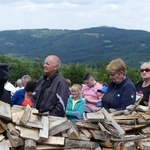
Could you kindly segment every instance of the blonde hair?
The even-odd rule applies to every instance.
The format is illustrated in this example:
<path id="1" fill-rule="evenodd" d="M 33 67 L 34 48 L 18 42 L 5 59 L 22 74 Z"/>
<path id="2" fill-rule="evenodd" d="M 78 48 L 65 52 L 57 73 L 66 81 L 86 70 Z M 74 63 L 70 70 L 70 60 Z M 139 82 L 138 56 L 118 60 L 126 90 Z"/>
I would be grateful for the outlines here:
<path id="1" fill-rule="evenodd" d="M 81 85 L 77 84 L 73 84 L 71 87 L 71 91 L 76 91 L 80 92 L 81 90 Z"/>
<path id="2" fill-rule="evenodd" d="M 126 73 L 126 66 L 122 59 L 118 58 L 118 59 L 113 60 L 107 65 L 106 69 L 108 72 L 113 74 L 120 73 L 125 75 Z"/>
<path id="3" fill-rule="evenodd" d="M 150 70 L 150 62 L 146 62 L 142 64 L 140 68 L 142 69 L 143 68 L 149 68 Z"/>

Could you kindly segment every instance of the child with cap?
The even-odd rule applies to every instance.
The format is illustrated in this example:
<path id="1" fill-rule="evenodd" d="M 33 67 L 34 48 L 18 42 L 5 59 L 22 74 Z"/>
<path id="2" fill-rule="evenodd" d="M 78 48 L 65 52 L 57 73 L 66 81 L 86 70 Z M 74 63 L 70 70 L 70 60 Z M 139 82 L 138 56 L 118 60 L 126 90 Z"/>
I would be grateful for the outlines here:
<path id="1" fill-rule="evenodd" d="M 102 98 L 103 96 L 106 92 L 108 88 L 109 87 L 103 86 L 103 88 L 102 89 L 98 89 L 97 92 L 99 92 L 99 101 L 97 102 L 96 107 L 102 107 Z"/>

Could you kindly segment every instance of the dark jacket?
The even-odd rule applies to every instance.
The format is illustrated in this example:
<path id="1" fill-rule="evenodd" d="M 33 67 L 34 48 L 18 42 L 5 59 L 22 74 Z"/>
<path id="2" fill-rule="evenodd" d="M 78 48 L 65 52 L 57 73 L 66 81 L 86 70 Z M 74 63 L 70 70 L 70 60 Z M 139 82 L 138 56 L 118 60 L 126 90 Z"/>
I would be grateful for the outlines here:
<path id="1" fill-rule="evenodd" d="M 66 106 L 69 95 L 69 87 L 64 77 L 62 76 L 57 72 L 48 80 L 46 80 L 46 76 L 45 75 L 40 77 L 40 80 L 39 78 L 36 88 L 34 93 L 33 91 L 33 107 L 38 109 L 41 113 L 45 112 L 49 112 L 49 115 L 64 117 L 65 116 Z"/>
<path id="2" fill-rule="evenodd" d="M 1 95 L 0 100 L 6 103 L 11 104 L 11 96 L 10 92 L 4 89 L 3 92 L 2 97 Z"/>
<path id="3" fill-rule="evenodd" d="M 120 83 L 121 84 L 116 84 L 113 82 L 111 82 L 106 93 L 105 94 L 102 99 L 102 106 L 109 111 L 110 108 L 112 108 L 116 110 L 122 110 L 126 109 L 126 107 L 132 104 L 135 104 L 136 96 L 136 92 L 135 87 L 131 80 L 127 77 L 125 77 L 127 78 Z M 109 103 L 104 100 L 108 93 L 109 94 L 112 90 L 113 88 L 114 90 L 114 95 L 109 99 Z"/>

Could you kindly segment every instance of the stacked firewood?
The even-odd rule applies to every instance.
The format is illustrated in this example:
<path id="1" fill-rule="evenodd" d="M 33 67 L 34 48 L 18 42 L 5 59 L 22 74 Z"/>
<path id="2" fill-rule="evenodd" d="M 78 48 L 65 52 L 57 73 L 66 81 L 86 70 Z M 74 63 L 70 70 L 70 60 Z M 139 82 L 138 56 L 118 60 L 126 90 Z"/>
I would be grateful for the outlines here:
<path id="1" fill-rule="evenodd" d="M 126 110 L 109 113 L 103 108 L 98 112 L 88 113 L 84 114 L 84 119 L 79 121 L 76 120 L 71 122 L 65 117 L 63 118 L 59 117 L 49 116 L 48 113 L 39 113 L 38 110 L 31 108 L 28 106 L 25 107 L 16 105 L 11 108 L 9 104 L 4 103 L 0 101 L 0 149 L 6 150 L 10 149 L 13 150 L 17 149 L 22 150 L 48 150 L 52 149 L 61 150 L 61 149 L 66 150 L 84 150 L 104 150 L 108 149 L 113 150 L 126 150 L 130 149 L 135 150 L 146 150 L 150 149 L 150 110 L 149 106 L 129 106 Z"/>

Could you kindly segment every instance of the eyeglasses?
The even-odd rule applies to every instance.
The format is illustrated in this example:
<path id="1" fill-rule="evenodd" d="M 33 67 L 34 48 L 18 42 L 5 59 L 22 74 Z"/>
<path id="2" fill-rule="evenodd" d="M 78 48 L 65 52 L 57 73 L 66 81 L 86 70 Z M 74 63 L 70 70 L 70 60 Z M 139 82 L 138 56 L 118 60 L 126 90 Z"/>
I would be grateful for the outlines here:
<path id="1" fill-rule="evenodd" d="M 148 72 L 150 71 L 150 69 L 149 68 L 145 68 L 147 69 L 140 69 L 140 72 L 145 72 L 143 71 Z"/>

